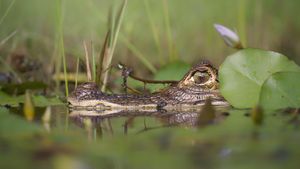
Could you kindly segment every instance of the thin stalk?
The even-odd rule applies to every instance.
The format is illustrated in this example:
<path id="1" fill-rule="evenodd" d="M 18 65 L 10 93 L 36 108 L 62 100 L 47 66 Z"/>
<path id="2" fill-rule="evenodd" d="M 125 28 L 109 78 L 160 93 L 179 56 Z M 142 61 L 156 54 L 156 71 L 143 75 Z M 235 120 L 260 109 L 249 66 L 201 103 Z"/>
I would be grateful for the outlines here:
<path id="1" fill-rule="evenodd" d="M 164 17 L 166 30 L 167 38 L 168 47 L 169 55 L 169 60 L 171 61 L 175 61 L 173 60 L 177 59 L 175 55 L 173 53 L 174 50 L 173 41 L 170 25 L 170 20 L 169 13 L 168 4 L 167 0 L 163 0 Z"/>
<path id="2" fill-rule="evenodd" d="M 113 45 L 113 43 L 115 35 L 115 15 L 114 10 L 111 6 L 109 13 L 108 20 L 108 24 L 109 30 L 108 47 L 112 47 Z"/>
<path id="3" fill-rule="evenodd" d="M 0 21 L 0 25 L 1 25 L 8 14 L 10 10 L 13 6 L 15 2 L 15 0 L 12 0 L 5 12 L 3 16 L 1 17 Z"/>
<path id="4" fill-rule="evenodd" d="M 247 0 L 241 0 L 239 1 L 238 10 L 238 29 L 240 33 L 240 35 L 241 41 L 244 47 L 248 46 L 247 45 L 247 41 L 246 37 L 247 39 L 246 32 L 246 21 L 247 7 L 246 9 L 247 5 Z"/>
<path id="5" fill-rule="evenodd" d="M 101 90 L 102 91 L 104 92 L 105 91 L 108 79 L 109 70 L 109 66 L 111 63 L 115 48 L 116 44 L 120 29 L 121 25 L 124 15 L 125 9 L 127 5 L 127 0 L 124 0 L 118 15 L 116 22 L 116 27 L 113 31 L 113 36 L 112 43 L 111 50 L 108 55 L 107 60 L 107 61 L 103 67 L 104 69 L 102 70 L 105 70 L 103 76 L 103 84 Z"/>
<path id="6" fill-rule="evenodd" d="M 151 62 L 147 60 L 145 56 L 129 41 L 123 36 L 120 36 L 120 37 L 122 41 L 126 46 L 134 55 L 135 56 L 149 69 L 152 73 L 156 73 L 157 71 L 157 70 L 151 63 Z"/>
<path id="7" fill-rule="evenodd" d="M 109 11 L 108 20 L 108 30 L 106 34 L 105 39 L 103 43 L 101 51 L 99 55 L 99 58 L 97 66 L 96 79 L 96 83 L 99 87 L 102 84 L 101 79 L 103 79 L 104 68 L 108 68 L 110 64 L 109 62 L 108 64 L 108 58 L 110 55 L 110 47 L 112 46 L 112 42 L 114 34 L 114 29 L 115 19 L 114 14 L 112 6 Z"/>
<path id="8" fill-rule="evenodd" d="M 60 39 L 61 53 L 63 61 L 63 68 L 64 74 L 65 86 L 66 96 L 67 98 L 69 94 L 68 89 L 68 84 L 67 71 L 65 52 L 64 45 L 63 34 Z"/>
<path id="9" fill-rule="evenodd" d="M 150 25 L 152 32 L 156 47 L 158 51 L 158 55 L 160 60 L 160 64 L 163 64 L 164 63 L 164 59 L 162 53 L 161 45 L 159 39 L 159 35 L 158 30 L 154 23 L 154 20 L 151 14 L 148 0 L 144 0 L 144 3 L 147 15 Z"/>
<path id="10" fill-rule="evenodd" d="M 159 84 L 173 84 L 178 83 L 178 81 L 172 80 L 153 80 L 140 78 L 131 74 L 129 74 L 129 78 L 130 77 L 135 80 L 140 81 L 144 83 Z"/>
<path id="11" fill-rule="evenodd" d="M 93 80 L 95 83 L 96 79 L 96 65 L 95 56 L 94 49 L 92 41 L 91 40 L 90 48 L 90 52 L 92 56 L 92 66 Z"/>
<path id="12" fill-rule="evenodd" d="M 53 52 L 54 50 L 52 58 L 54 66 L 55 66 L 55 76 L 59 76 L 61 73 L 61 68 L 62 62 L 59 56 L 58 47 L 59 49 L 58 45 L 55 44 L 54 48 Z M 55 79 L 55 92 L 58 93 L 59 93 L 60 87 L 59 88 L 60 82 L 60 80 L 59 79 Z M 58 35 L 57 33 L 55 43 L 57 43 L 58 39 L 57 41 L 58 37 Z"/>
<path id="13" fill-rule="evenodd" d="M 67 74 L 66 61 L 64 45 L 63 32 L 63 20 L 62 9 L 62 5 L 63 5 L 61 0 L 57 0 L 56 2 L 57 8 L 56 14 L 57 24 L 57 32 L 58 49 L 58 53 L 60 57 L 59 61 L 60 60 L 62 59 L 63 63 L 64 78 L 65 84 L 65 94 L 67 98 L 68 96 L 68 83 Z M 60 72 L 60 63 L 58 69 L 57 71 Z"/>
<path id="14" fill-rule="evenodd" d="M 79 61 L 79 55 L 77 55 L 76 62 L 76 70 L 75 83 L 75 88 L 77 88 L 78 80 L 79 67 L 79 63 L 80 59 Z"/>
<path id="15" fill-rule="evenodd" d="M 104 42 L 102 46 L 102 50 L 101 50 L 97 66 L 96 79 L 96 83 L 99 87 L 101 83 L 102 71 L 104 60 L 106 58 L 107 58 L 109 51 L 109 47 L 108 47 L 110 32 L 109 30 L 106 34 L 106 36 Z"/>
<path id="16" fill-rule="evenodd" d="M 2 40 L 1 39 L 0 46 L 0 50 L 2 46 L 3 45 L 17 33 L 17 30 L 14 31 Z"/>
<path id="17" fill-rule="evenodd" d="M 88 81 L 91 81 L 92 79 L 91 70 L 89 60 L 89 56 L 87 46 L 85 40 L 83 43 L 85 54 L 86 63 L 87 75 Z"/>
<path id="18" fill-rule="evenodd" d="M 67 76 L 68 81 L 70 81 L 75 82 L 77 78 L 77 83 L 80 82 L 84 82 L 88 81 L 87 76 L 85 73 L 82 73 L 78 72 L 78 74 L 74 73 L 68 73 Z M 63 81 L 64 79 L 65 78 L 63 73 L 59 74 L 55 74 L 52 78 L 56 80 L 57 81 Z"/>

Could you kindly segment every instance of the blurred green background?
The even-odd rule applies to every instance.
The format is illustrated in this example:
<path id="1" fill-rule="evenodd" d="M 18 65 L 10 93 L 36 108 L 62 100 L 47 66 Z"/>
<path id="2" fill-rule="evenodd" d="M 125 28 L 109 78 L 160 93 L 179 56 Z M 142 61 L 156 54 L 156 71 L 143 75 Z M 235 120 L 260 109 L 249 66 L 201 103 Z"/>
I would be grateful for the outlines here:
<path id="1" fill-rule="evenodd" d="M 0 168 L 71 168 L 199 168 L 253 168 L 262 166 L 266 168 L 294 168 L 298 166 L 299 148 L 299 111 L 285 113 L 267 114 L 263 126 L 256 126 L 249 117 L 249 110 L 236 111 L 230 110 L 228 119 L 222 123 L 204 128 L 197 129 L 175 128 L 165 128 L 148 131 L 137 136 L 136 132 L 145 128 L 145 120 L 150 127 L 159 128 L 160 123 L 152 119 L 141 118 L 135 121 L 134 126 L 130 128 L 129 136 L 125 136 L 123 128 L 127 118 L 113 119 L 112 123 L 115 135 L 109 132 L 109 119 L 102 124 L 106 130 L 97 136 L 97 128 L 84 124 L 82 129 L 70 121 L 68 112 L 65 108 L 53 109 L 50 122 L 40 122 L 44 110 L 35 116 L 35 120 L 31 123 L 24 120 L 23 110 L 19 109 L 13 114 L 6 108 L 0 106 Z M 210 0 L 128 0 L 128 4 L 122 24 L 113 60 L 113 64 L 120 62 L 139 70 L 138 75 L 155 75 L 164 79 L 169 78 L 173 74 L 177 75 L 181 72 L 186 72 L 187 67 L 180 62 L 170 63 L 180 60 L 192 65 L 203 59 L 208 59 L 216 65 L 221 64 L 226 56 L 236 51 L 227 47 L 214 29 L 213 24 L 218 23 L 236 30 L 245 46 L 277 51 L 300 63 L 300 21 L 297 16 L 299 12 L 300 1 L 292 0 L 228 0 L 224 1 Z M 98 58 L 108 27 L 108 16 L 110 8 L 117 12 L 122 2 L 120 0 L 0 0 L 0 71 L 7 72 L 14 68 L 9 66 L 9 58 L 15 53 L 20 53 L 40 62 L 46 75 L 52 76 L 54 72 L 62 72 L 60 37 L 64 39 L 63 48 L 67 59 L 68 73 L 75 71 L 77 57 L 84 59 L 83 41 L 93 44 L 93 52 Z M 160 72 L 155 73 L 145 64 L 145 60 L 157 69 L 170 65 L 172 71 L 164 74 Z M 38 71 L 42 78 L 49 77 Z M 51 131 L 46 127 L 46 123 L 50 123 Z"/>
<path id="2" fill-rule="evenodd" d="M 213 24 L 217 23 L 222 24 L 236 30 L 240 36 L 245 46 L 265 49 L 280 52 L 300 63 L 300 42 L 299 38 L 300 32 L 300 21 L 297 16 L 300 2 L 295 0 L 282 1 L 278 0 L 234 0 L 218 1 L 192 0 L 184 1 L 180 0 L 164 1 L 158 0 L 154 1 L 134 0 L 129 0 L 113 60 L 113 63 L 122 62 L 137 69 L 145 70 L 143 63 L 136 57 L 137 53 L 132 50 L 133 47 L 142 57 L 147 59 L 157 68 L 177 59 L 193 64 L 202 59 L 207 59 L 217 65 L 221 63 L 227 55 L 234 51 L 227 47 L 214 29 Z M 83 58 L 84 52 L 82 44 L 84 40 L 88 42 L 92 41 L 95 54 L 99 53 L 108 27 L 108 12 L 111 7 L 117 9 L 123 1 L 117 0 L 112 1 L 106 0 L 63 0 L 61 5 L 59 1 L 49 0 L 42 1 L 38 0 L 0 0 L 1 27 L 0 32 L 0 40 L 7 38 L 12 32 L 17 31 L 10 39 L 1 44 L 0 52 L 1 58 L 6 58 L 12 53 L 18 51 L 24 52 L 46 64 L 53 63 L 56 57 L 56 47 L 59 27 L 58 18 L 62 18 L 62 22 L 65 52 L 68 59 L 79 56 Z"/>

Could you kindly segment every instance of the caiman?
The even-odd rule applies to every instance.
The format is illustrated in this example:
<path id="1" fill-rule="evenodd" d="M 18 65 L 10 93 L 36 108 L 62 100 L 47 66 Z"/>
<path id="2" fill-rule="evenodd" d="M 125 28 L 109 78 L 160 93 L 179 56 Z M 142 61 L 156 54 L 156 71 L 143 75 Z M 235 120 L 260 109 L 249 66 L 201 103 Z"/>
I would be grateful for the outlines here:
<path id="1" fill-rule="evenodd" d="M 82 109 L 105 110 L 137 110 L 141 111 L 158 110 L 162 109 L 167 110 L 181 110 L 200 107 L 204 105 L 208 98 L 213 106 L 224 106 L 228 105 L 225 99 L 220 95 L 218 78 L 217 73 L 217 69 L 207 62 L 201 62 L 190 69 L 181 80 L 174 84 L 172 84 L 159 92 L 146 95 L 146 94 L 141 95 L 127 94 L 107 94 L 98 90 L 99 88 L 95 83 L 91 82 L 84 83 L 78 86 L 71 94 L 68 98 L 69 106 L 74 109 Z"/>

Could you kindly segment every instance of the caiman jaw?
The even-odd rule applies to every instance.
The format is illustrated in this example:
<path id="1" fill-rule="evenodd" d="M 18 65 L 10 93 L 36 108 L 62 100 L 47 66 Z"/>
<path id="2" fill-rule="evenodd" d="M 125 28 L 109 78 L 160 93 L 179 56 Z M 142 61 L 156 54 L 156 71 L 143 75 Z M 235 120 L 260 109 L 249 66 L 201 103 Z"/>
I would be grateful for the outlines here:
<path id="1" fill-rule="evenodd" d="M 139 105 L 123 105 L 117 104 L 103 100 L 85 100 L 81 101 L 70 99 L 68 99 L 68 103 L 69 102 L 71 106 L 70 107 L 74 109 L 82 109 L 101 110 L 120 110 L 118 109 L 127 110 L 143 110 L 156 109 L 157 105 L 152 103 L 151 104 Z"/>

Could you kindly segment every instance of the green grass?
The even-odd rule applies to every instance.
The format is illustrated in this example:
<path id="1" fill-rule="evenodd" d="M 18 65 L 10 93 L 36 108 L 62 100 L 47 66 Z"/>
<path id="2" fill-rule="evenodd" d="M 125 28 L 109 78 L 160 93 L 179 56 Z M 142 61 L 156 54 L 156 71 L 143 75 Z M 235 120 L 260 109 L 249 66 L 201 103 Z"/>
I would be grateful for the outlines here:
<path id="1" fill-rule="evenodd" d="M 61 70 L 60 64 L 61 66 L 61 61 L 62 59 L 64 77 L 65 87 L 65 94 L 67 98 L 69 94 L 67 74 L 67 66 L 65 52 L 64 38 L 63 25 L 64 21 L 63 10 L 63 1 L 59 0 L 56 0 L 56 9 L 57 7 L 56 16 L 56 21 L 57 39 L 56 43 L 57 47 L 57 56 L 56 58 L 57 64 L 54 64 L 57 66 L 56 70 L 57 70 L 56 74 L 60 73 L 60 68 Z M 59 82 L 56 82 L 57 86 L 58 89 L 59 87 Z"/>
<path id="2" fill-rule="evenodd" d="M 111 25 L 110 30 L 109 28 L 110 34 L 110 38 L 109 36 L 110 41 L 108 47 L 108 55 L 103 58 L 107 62 L 103 62 L 102 69 L 103 75 L 103 79 L 102 84 L 101 91 L 105 91 L 108 80 L 111 64 L 118 38 L 120 30 L 120 29 L 123 19 L 126 7 L 127 7 L 127 0 L 123 0 L 123 2 L 119 10 L 117 12 L 119 13 L 116 15 L 116 19 L 114 16 L 115 16 L 113 10 L 109 22 Z"/>
<path id="3" fill-rule="evenodd" d="M 91 1 L 83 2 L 79 0 L 51 1 L 43 2 L 37 0 L 17 1 L 1 0 L 0 22 L 1 20 L 0 40 L 6 42 L 1 47 L 0 55 L 3 61 L 13 52 L 22 49 L 31 57 L 40 61 L 50 68 L 55 66 L 55 75 L 66 74 L 68 69 L 71 73 L 75 73 L 77 69 L 70 69 L 71 59 L 77 60 L 77 56 L 83 61 L 84 55 L 83 41 L 92 42 L 90 56 L 93 80 L 97 79 L 96 74 L 100 58 L 99 54 L 107 32 L 110 28 L 109 45 L 111 51 L 101 75 L 105 87 L 109 76 L 108 68 L 116 63 L 121 62 L 134 68 L 142 76 L 155 73 L 159 68 L 173 60 L 182 60 L 190 64 L 194 64 L 201 59 L 208 59 L 218 66 L 232 50 L 227 48 L 213 28 L 213 23 L 220 23 L 237 30 L 244 44 L 250 47 L 257 47 L 282 52 L 299 63 L 299 52 L 297 48 L 300 23 L 296 17 L 298 9 L 296 7 L 300 5 L 297 0 L 290 3 L 277 3 L 271 0 L 262 1 L 256 0 L 229 0 L 220 4 L 215 1 L 196 0 L 184 1 L 178 0 L 166 1 L 132 0 L 128 2 L 126 9 L 122 15 L 117 14 L 124 0 L 108 1 Z M 57 79 L 55 85 L 59 86 L 61 79 Z M 283 44 L 289 46 L 288 50 L 282 47 Z M 2 66 L 1 71 L 9 70 Z M 69 91 L 65 85 L 65 92 Z M 68 80 L 65 75 L 64 81 Z M 282 24 L 283 20 L 288 22 Z M 288 41 L 283 39 L 288 37 Z"/>
<path id="4" fill-rule="evenodd" d="M 10 3 L 8 7 L 6 9 L 4 13 L 0 19 L 0 26 L 1 26 L 4 20 L 10 11 L 13 6 L 15 2 L 15 0 L 11 0 L 13 1 L 10 1 Z"/>

